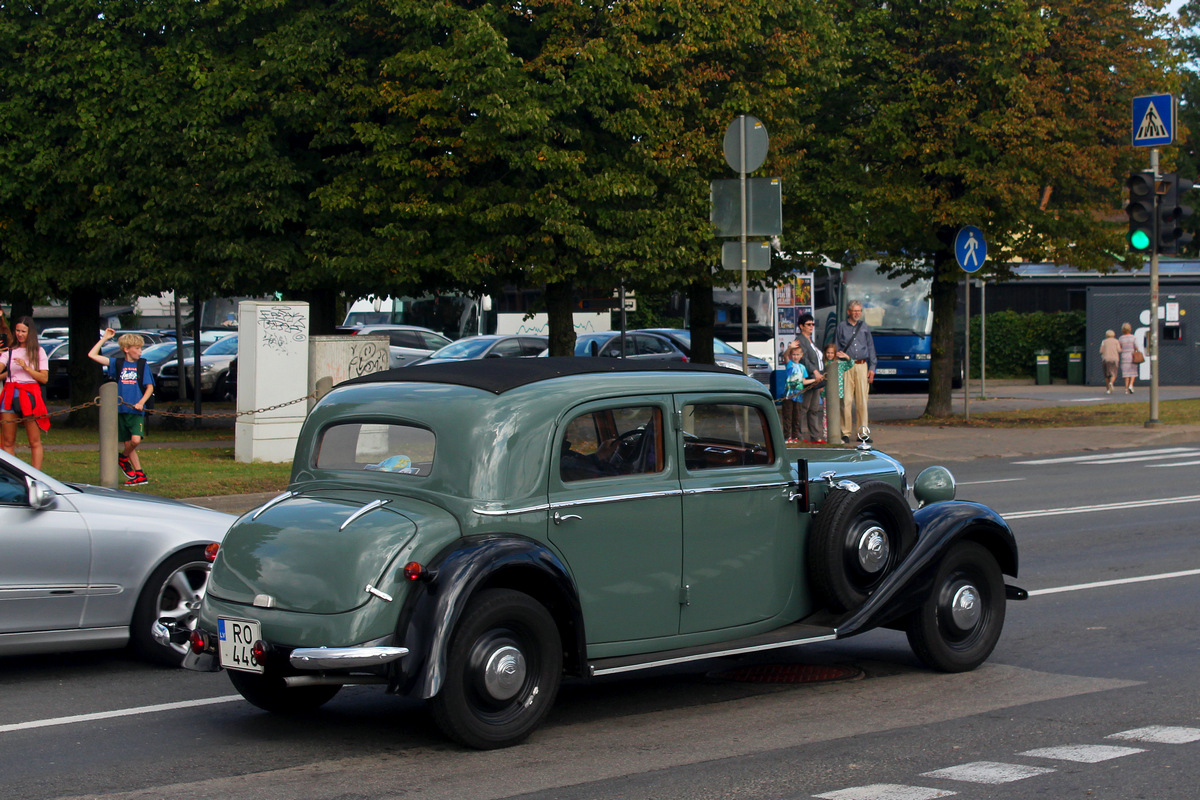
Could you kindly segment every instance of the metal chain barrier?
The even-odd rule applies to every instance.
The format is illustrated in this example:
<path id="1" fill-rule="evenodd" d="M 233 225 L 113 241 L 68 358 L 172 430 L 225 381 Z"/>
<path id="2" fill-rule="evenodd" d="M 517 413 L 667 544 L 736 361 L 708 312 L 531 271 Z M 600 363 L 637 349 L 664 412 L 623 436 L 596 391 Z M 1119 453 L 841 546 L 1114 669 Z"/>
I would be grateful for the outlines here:
<path id="1" fill-rule="evenodd" d="M 315 392 L 290 401 L 258 409 L 242 411 L 205 413 L 197 414 L 193 412 L 167 411 L 156 408 L 149 413 L 158 416 L 186 419 L 221 418 L 247 416 L 272 411 L 312 399 L 318 399 Z M 98 395 L 90 401 L 64 409 L 57 410 L 27 418 L 36 420 L 41 419 L 48 419 L 58 415 L 66 415 L 92 406 L 100 407 L 100 399 Z M 118 404 L 131 407 L 135 405 L 118 398 Z"/>

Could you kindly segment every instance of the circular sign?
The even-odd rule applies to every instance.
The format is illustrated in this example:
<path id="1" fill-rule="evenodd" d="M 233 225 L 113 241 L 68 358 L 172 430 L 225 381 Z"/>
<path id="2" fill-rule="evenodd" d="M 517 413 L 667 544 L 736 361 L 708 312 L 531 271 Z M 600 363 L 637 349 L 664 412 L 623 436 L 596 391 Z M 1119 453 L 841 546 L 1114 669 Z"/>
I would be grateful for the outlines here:
<path id="1" fill-rule="evenodd" d="M 750 115 L 741 115 L 732 122 L 727 129 L 724 137 L 723 148 L 726 161 L 736 173 L 750 173 L 761 167 L 765 160 L 768 151 L 769 141 L 766 129 L 762 122 Z"/>
<path id="2" fill-rule="evenodd" d="M 978 271 L 983 265 L 987 255 L 987 245 L 982 231 L 974 226 L 964 226 L 957 234 L 954 245 L 954 250 L 957 263 L 965 272 L 972 273 Z"/>

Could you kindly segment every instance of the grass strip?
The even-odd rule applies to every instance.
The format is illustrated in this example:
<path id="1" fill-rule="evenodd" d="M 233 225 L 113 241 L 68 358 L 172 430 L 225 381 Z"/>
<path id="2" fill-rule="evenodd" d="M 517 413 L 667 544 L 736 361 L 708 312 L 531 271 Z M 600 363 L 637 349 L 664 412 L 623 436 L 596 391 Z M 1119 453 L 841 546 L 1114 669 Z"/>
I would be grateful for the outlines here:
<path id="1" fill-rule="evenodd" d="M 968 422 L 960 414 L 947 417 L 935 417 L 925 416 L 911 420 L 889 421 L 888 425 L 924 425 L 996 428 L 1030 427 L 1037 428 L 1076 427 L 1114 425 L 1141 425 L 1147 421 L 1149 414 L 1148 402 L 1144 401 L 1083 407 L 1075 406 L 1058 406 L 1033 409 L 972 413 Z M 1158 420 L 1164 424 L 1189 424 L 1200 423 L 1200 398 L 1160 402 Z"/>

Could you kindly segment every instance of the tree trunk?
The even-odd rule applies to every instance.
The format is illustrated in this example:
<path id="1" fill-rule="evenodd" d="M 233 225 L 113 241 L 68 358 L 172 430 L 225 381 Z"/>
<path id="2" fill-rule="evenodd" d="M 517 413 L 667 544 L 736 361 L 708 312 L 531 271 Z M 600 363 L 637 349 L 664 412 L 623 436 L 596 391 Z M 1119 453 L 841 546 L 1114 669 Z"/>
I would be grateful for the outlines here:
<path id="1" fill-rule="evenodd" d="M 26 316 L 33 316 L 34 310 L 34 304 L 32 298 L 14 289 L 7 293 L 11 302 L 11 308 L 8 317 L 10 329 L 17 319 Z"/>
<path id="2" fill-rule="evenodd" d="M 924 415 L 938 418 L 951 416 L 952 396 L 952 386 L 956 368 L 955 347 L 955 320 L 957 308 L 957 287 L 963 275 L 955 261 L 952 250 L 944 249 L 935 254 L 934 275 L 931 288 L 933 315 L 929 393 Z"/>
<path id="3" fill-rule="evenodd" d="M 68 379 L 69 383 L 68 397 L 71 406 L 81 405 L 97 397 L 100 381 L 100 368 L 89 359 L 87 354 L 99 338 L 100 318 L 99 312 L 101 299 L 99 291 L 93 288 L 78 288 L 71 291 L 68 297 L 69 341 Z M 97 406 L 90 406 L 71 413 L 65 422 L 68 427 L 79 427 L 98 424 L 99 410 Z"/>
<path id="4" fill-rule="evenodd" d="M 690 360 L 694 363 L 715 364 L 713 345 L 715 316 L 712 286 L 705 282 L 689 284 L 688 288 L 689 308 L 689 328 L 691 332 L 691 351 Z"/>
<path id="5" fill-rule="evenodd" d="M 573 285 L 569 283 L 552 283 L 545 286 L 545 299 L 549 323 L 549 355 L 554 356 L 573 356 L 576 336 L 574 329 L 573 314 L 574 309 L 573 294 Z"/>
<path id="6" fill-rule="evenodd" d="M 337 291 L 331 290 L 316 289 L 288 293 L 289 299 L 307 302 L 309 306 L 309 335 L 331 335 L 335 333 L 335 327 L 343 322 L 344 316 L 338 318 L 337 313 L 340 303 L 340 296 Z"/>

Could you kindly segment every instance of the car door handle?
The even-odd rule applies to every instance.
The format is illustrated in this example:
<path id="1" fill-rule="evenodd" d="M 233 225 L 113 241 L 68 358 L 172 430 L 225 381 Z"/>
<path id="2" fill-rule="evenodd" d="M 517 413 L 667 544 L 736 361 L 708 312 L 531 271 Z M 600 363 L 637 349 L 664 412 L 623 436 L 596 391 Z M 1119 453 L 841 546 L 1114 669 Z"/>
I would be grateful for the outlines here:
<path id="1" fill-rule="evenodd" d="M 556 525 L 558 525 L 567 520 L 582 520 L 581 516 L 573 514 L 563 515 L 556 511 L 553 516 L 553 520 Z"/>

